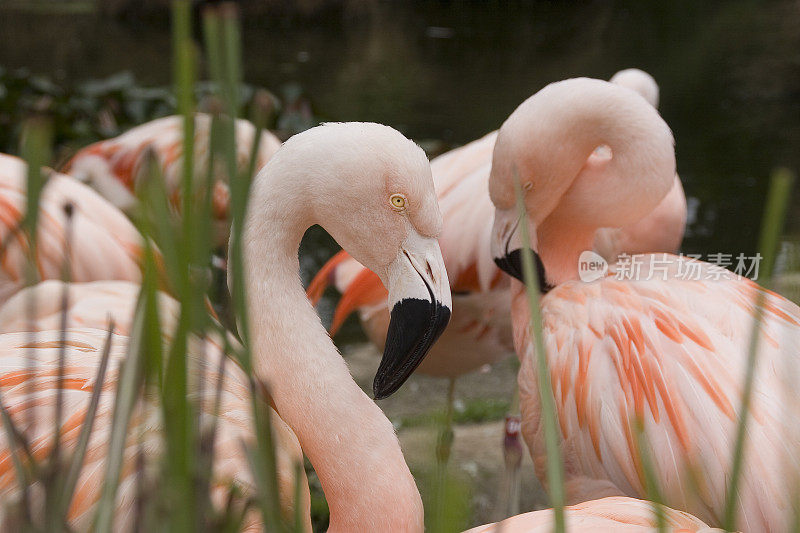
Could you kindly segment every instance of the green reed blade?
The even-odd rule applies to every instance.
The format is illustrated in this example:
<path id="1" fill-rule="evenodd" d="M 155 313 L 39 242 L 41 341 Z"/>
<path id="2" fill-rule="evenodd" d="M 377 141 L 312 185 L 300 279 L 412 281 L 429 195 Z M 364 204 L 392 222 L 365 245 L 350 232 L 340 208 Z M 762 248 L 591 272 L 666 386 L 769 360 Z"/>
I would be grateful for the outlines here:
<path id="1" fill-rule="evenodd" d="M 112 336 L 115 326 L 113 319 L 109 319 L 108 330 L 92 391 L 89 404 L 81 428 L 75 449 L 70 460 L 64 480 L 59 492 L 62 494 L 60 510 L 62 521 L 66 523 L 66 513 L 74 495 L 76 485 L 84 462 L 100 399 L 110 356 L 113 340 Z"/>
<path id="2" fill-rule="evenodd" d="M 258 160 L 259 148 L 262 137 L 271 113 L 272 103 L 270 96 L 266 90 L 258 89 L 253 98 L 253 106 L 251 120 L 255 127 L 255 134 L 246 171 L 243 177 L 246 181 L 245 189 L 249 191 L 251 181 L 258 169 L 256 168 Z"/>
<path id="3" fill-rule="evenodd" d="M 8 447 L 15 473 L 17 486 L 21 489 L 25 489 L 30 484 L 32 476 L 24 466 L 17 452 L 18 448 L 24 451 L 24 447 L 22 444 L 22 434 L 18 429 L 12 419 L 2 399 L 2 390 L 0 387 L 0 416 L 2 420 L 3 429 L 6 435 L 6 439 Z"/>
<path id="4" fill-rule="evenodd" d="M 736 516 L 739 485 L 744 458 L 746 431 L 751 403 L 761 328 L 766 300 L 766 291 L 758 291 L 755 312 L 748 349 L 747 365 L 737 426 L 732 464 L 722 523 L 726 531 L 733 531 L 736 526 Z M 781 230 L 784 223 L 794 179 L 793 173 L 786 169 L 777 169 L 772 176 L 760 233 L 759 248 L 762 258 L 759 270 L 761 285 L 768 290 L 772 284 L 772 278 Z"/>
<path id="5" fill-rule="evenodd" d="M 187 0 L 173 0 L 172 17 L 173 74 L 178 114 L 182 116 L 183 122 L 181 180 L 182 202 L 182 213 L 184 224 L 184 237 L 187 237 L 193 228 L 192 224 L 194 161 L 194 96 L 195 68 L 195 57 L 191 31 L 191 2 Z"/>
<path id="6" fill-rule="evenodd" d="M 232 4 L 224 4 L 216 8 L 208 8 L 204 13 L 205 40 L 209 58 L 212 78 L 223 100 L 226 113 L 219 116 L 218 125 L 220 134 L 218 148 L 224 162 L 231 193 L 230 209 L 232 224 L 228 263 L 232 279 L 232 300 L 241 338 L 244 340 L 240 360 L 246 373 L 252 377 L 252 367 L 250 357 L 247 312 L 244 295 L 244 270 L 242 264 L 241 233 L 249 186 L 249 175 L 245 180 L 238 173 L 237 154 L 234 122 L 239 108 L 239 89 L 241 82 L 240 53 L 240 35 L 236 10 Z M 258 396 L 255 382 L 251 382 L 252 411 L 256 437 L 256 448 L 250 455 L 254 478 L 257 482 L 259 506 L 267 529 L 283 529 L 284 525 L 281 519 L 277 477 L 277 467 L 268 410 Z"/>
<path id="7" fill-rule="evenodd" d="M 564 508 L 565 498 L 563 462 L 559 446 L 560 433 L 544 342 L 541 313 L 539 305 L 540 289 L 528 230 L 527 215 L 522 189 L 517 176 L 515 183 L 522 241 L 522 266 L 531 317 L 530 328 L 533 334 L 537 373 L 546 449 L 548 489 L 549 498 L 554 511 L 556 533 L 565 532 Z"/>
<path id="8" fill-rule="evenodd" d="M 254 449 L 256 461 L 252 462 L 254 478 L 256 479 L 258 487 L 258 501 L 264 520 L 264 524 L 276 530 L 285 530 L 285 524 L 282 519 L 280 507 L 277 466 L 270 415 L 270 411 L 265 402 L 260 396 L 255 381 L 251 378 L 250 383 L 253 417 L 256 435 L 256 445 Z"/>
<path id="9" fill-rule="evenodd" d="M 634 430 L 635 441 L 644 476 L 646 498 L 652 503 L 654 515 L 656 520 L 656 526 L 659 533 L 666 533 L 666 517 L 664 512 L 663 497 L 659 485 L 658 479 L 650 453 L 650 446 L 645 432 L 644 421 L 639 417 L 635 417 L 632 423 Z"/>
<path id="10" fill-rule="evenodd" d="M 148 151 L 144 156 L 143 173 L 137 181 L 137 195 L 139 199 L 136 219 L 137 227 L 147 241 L 152 240 L 158 246 L 158 253 L 162 260 L 165 286 L 175 292 L 180 287 L 183 262 L 181 258 L 182 249 L 177 229 L 179 225 L 178 221 L 170 207 L 165 182 L 157 158 L 152 152 Z"/>
<path id="11" fill-rule="evenodd" d="M 36 250 L 37 236 L 34 230 L 38 225 L 40 199 L 46 180 L 47 175 L 43 167 L 49 164 L 52 157 L 52 145 L 53 135 L 51 122 L 43 117 L 39 117 L 28 120 L 23 126 L 21 149 L 21 155 L 27 164 L 26 208 L 22 226 L 28 238 L 30 255 Z"/>
<path id="12" fill-rule="evenodd" d="M 169 515 L 169 530 L 188 533 L 197 529 L 197 514 L 193 467 L 195 447 L 194 417 L 188 397 L 189 389 L 187 361 L 188 340 L 194 325 L 196 304 L 199 300 L 191 282 L 191 271 L 194 254 L 194 170 L 194 54 L 191 30 L 191 3 L 187 0 L 174 0 L 172 7 L 173 75 L 179 114 L 183 117 L 181 193 L 181 221 L 179 265 L 176 283 L 180 304 L 178 323 L 168 350 L 161 392 L 166 450 L 162 483 L 165 496 L 173 510 Z"/>
<path id="13" fill-rule="evenodd" d="M 61 266 L 61 280 L 64 284 L 61 291 L 60 305 L 61 311 L 59 330 L 60 330 L 60 343 L 58 351 L 58 362 L 55 409 L 53 420 L 53 443 L 49 457 L 50 467 L 50 474 L 45 479 L 45 523 L 47 528 L 51 530 L 57 529 L 64 522 L 64 514 L 62 508 L 62 503 L 64 499 L 61 452 L 62 437 L 61 428 L 64 406 L 64 382 L 66 361 L 67 339 L 67 329 L 69 310 L 69 296 L 71 276 L 70 261 L 72 254 L 73 224 L 73 211 L 74 207 L 71 203 L 63 206 L 66 220 L 64 231 L 64 259 Z"/>
<path id="14" fill-rule="evenodd" d="M 28 120 L 24 123 L 20 152 L 27 165 L 25 214 L 22 220 L 22 230 L 27 239 L 27 249 L 23 266 L 24 284 L 27 288 L 34 285 L 39 281 L 39 271 L 37 267 L 38 249 L 38 224 L 40 216 L 40 200 L 48 175 L 43 167 L 52 160 L 52 122 L 43 115 Z M 31 292 L 26 302 L 26 314 L 29 325 L 35 322 L 37 303 L 35 293 Z M 27 426 L 32 433 L 37 422 L 35 403 L 31 408 L 26 410 Z M 26 353 L 26 371 L 30 372 L 34 371 L 35 358 L 31 347 Z M 22 501 L 24 509 L 29 509 L 29 489 L 25 485 L 22 489 Z M 37 335 L 36 328 L 30 328 L 28 335 L 30 346 L 34 346 Z M 33 380 L 28 380 L 25 386 L 27 395 L 33 395 Z M 32 468 L 36 468 L 36 461 L 32 461 Z"/>
<path id="15" fill-rule="evenodd" d="M 303 466 L 302 462 L 296 462 L 294 466 L 294 478 L 295 482 L 294 501 L 294 526 L 292 530 L 295 533 L 300 533 L 304 531 L 305 515 L 305 509 L 300 504 L 302 499 L 303 487 Z"/>
<path id="16" fill-rule="evenodd" d="M 99 533 L 111 532 L 116 498 L 123 461 L 129 423 L 135 406 L 142 381 L 142 360 L 144 355 L 143 342 L 145 319 L 144 307 L 145 302 L 141 292 L 131 328 L 131 333 L 124 360 L 119 371 L 106 462 L 106 473 L 95 516 L 94 530 Z"/>

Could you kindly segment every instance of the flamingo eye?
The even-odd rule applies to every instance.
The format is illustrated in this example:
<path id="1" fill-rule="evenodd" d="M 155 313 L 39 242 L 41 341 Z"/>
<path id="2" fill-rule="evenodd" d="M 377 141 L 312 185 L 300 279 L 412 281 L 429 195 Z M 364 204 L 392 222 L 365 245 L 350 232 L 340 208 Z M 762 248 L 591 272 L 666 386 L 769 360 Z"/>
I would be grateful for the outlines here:
<path id="1" fill-rule="evenodd" d="M 390 198 L 390 203 L 393 208 L 399 211 L 406 209 L 406 198 L 401 194 L 393 194 Z"/>

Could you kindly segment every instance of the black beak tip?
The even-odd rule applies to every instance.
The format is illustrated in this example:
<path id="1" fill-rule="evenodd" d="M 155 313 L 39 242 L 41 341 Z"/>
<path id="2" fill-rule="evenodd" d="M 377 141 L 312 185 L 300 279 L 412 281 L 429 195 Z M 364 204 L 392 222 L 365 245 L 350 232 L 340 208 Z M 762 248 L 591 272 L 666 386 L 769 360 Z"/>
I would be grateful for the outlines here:
<path id="1" fill-rule="evenodd" d="M 387 387 L 382 383 L 378 383 L 377 380 L 373 384 L 373 388 L 374 400 L 382 400 L 389 397 L 394 391 Z"/>
<path id="2" fill-rule="evenodd" d="M 434 343 L 442 333 L 449 322 L 451 310 L 439 302 L 419 299 L 404 299 L 397 303 L 392 310 L 383 357 L 374 379 L 373 386 L 374 400 L 386 399 L 400 388 L 422 361 Z"/>
<path id="3" fill-rule="evenodd" d="M 502 257 L 495 257 L 494 260 L 497 266 L 502 270 L 511 276 L 523 282 L 521 251 L 522 250 L 516 248 Z"/>

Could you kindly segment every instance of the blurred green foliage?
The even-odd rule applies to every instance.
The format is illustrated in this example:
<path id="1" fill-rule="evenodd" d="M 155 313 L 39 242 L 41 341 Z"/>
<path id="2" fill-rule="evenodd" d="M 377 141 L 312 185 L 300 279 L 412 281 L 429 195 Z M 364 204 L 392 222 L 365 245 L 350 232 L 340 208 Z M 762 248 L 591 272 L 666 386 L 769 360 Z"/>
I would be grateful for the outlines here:
<path id="1" fill-rule="evenodd" d="M 454 406 L 453 419 L 454 424 L 468 424 L 502 420 L 509 410 L 510 402 L 495 398 L 476 398 L 463 401 L 457 401 Z M 437 424 L 443 415 L 440 409 L 427 413 L 403 417 L 393 423 L 401 428 L 407 428 L 425 426 Z"/>
<path id="2" fill-rule="evenodd" d="M 139 84 L 132 73 L 124 71 L 105 78 L 70 84 L 54 82 L 50 77 L 33 73 L 27 69 L 6 69 L 0 65 L 0 152 L 16 153 L 19 142 L 21 124 L 28 116 L 45 113 L 51 120 L 56 148 L 56 163 L 61 162 L 73 152 L 86 144 L 118 135 L 133 127 L 157 118 L 177 113 L 175 96 L 169 87 L 146 87 Z M 284 137 L 316 125 L 316 120 L 299 87 L 293 87 L 283 100 L 266 90 L 273 104 L 266 126 L 271 129 L 278 128 Z M 239 103 L 238 116 L 251 117 L 255 111 L 254 96 L 264 90 L 251 84 L 240 84 L 238 99 Z M 213 82 L 199 82 L 194 85 L 194 96 L 200 111 L 207 111 L 210 99 L 217 91 Z"/>

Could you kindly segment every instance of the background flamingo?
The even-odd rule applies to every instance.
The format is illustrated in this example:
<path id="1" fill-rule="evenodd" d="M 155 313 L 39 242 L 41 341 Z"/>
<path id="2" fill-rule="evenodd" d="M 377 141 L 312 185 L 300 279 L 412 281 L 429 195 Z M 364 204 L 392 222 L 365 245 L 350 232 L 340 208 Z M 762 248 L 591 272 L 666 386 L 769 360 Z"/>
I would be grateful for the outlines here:
<path id="1" fill-rule="evenodd" d="M 23 430 L 38 460 L 50 454 L 58 385 L 59 350 L 64 350 L 65 364 L 62 392 L 64 414 L 61 442 L 65 450 L 74 450 L 93 390 L 110 320 L 114 322 L 109 364 L 84 465 L 68 514 L 69 523 L 78 530 L 89 530 L 106 473 L 105 459 L 112 423 L 114 396 L 120 365 L 124 360 L 140 285 L 119 281 L 68 284 L 67 332 L 61 333 L 63 281 L 47 281 L 19 292 L 0 309 L 0 384 L 3 388 L 3 400 L 17 426 Z M 254 443 L 249 380 L 241 368 L 232 360 L 224 366 L 224 378 L 215 441 L 211 496 L 218 508 L 224 507 L 231 482 L 246 494 L 254 493 L 255 485 L 241 442 Z M 125 447 L 123 468 L 118 490 L 115 529 L 124 529 L 134 522 L 137 484 L 136 456 L 145 449 L 149 461 L 162 452 L 163 438 L 159 431 L 163 409 L 151 400 L 133 414 Z M 305 473 L 300 469 L 300 479 L 295 479 L 295 464 L 303 462 L 302 451 L 294 434 L 277 415 L 272 416 L 281 507 L 286 519 L 293 520 L 295 504 L 303 510 L 304 530 L 311 531 L 309 512 L 310 500 Z M 212 425 L 221 358 L 226 357 L 218 338 L 193 339 L 188 354 L 189 381 L 196 387 L 191 396 L 200 406 L 200 427 L 207 429 Z M 178 302 L 160 292 L 159 303 L 163 332 L 172 331 L 180 311 Z M 13 469 L 6 469 L 0 476 L 0 500 L 9 501 L 18 493 Z M 31 298 L 36 299 L 38 315 L 32 327 L 26 318 L 26 302 Z M 250 511 L 247 522 L 253 530 L 259 530 L 257 513 Z M 295 483 L 301 483 L 300 500 L 295 503 Z M 8 444 L 3 435 L 2 450 L 6 454 Z M 37 331 L 33 343 L 31 331 Z M 24 425 L 34 419 L 35 425 Z M 273 403 L 267 394 L 265 401 Z"/>
<path id="2" fill-rule="evenodd" d="M 141 236 L 128 219 L 117 209 L 92 190 L 69 176 L 51 172 L 40 200 L 37 233 L 36 267 L 39 279 L 57 279 L 61 277 L 67 251 L 66 240 L 67 216 L 63 207 L 68 204 L 72 206 L 71 224 L 72 230 L 69 258 L 71 277 L 74 281 L 109 280 L 140 281 Z M 28 243 L 22 232 L 18 230 L 26 209 L 27 168 L 24 162 L 16 157 L 0 154 L 0 242 L 5 246 L 0 254 L 0 304 L 23 286 Z"/>
<path id="3" fill-rule="evenodd" d="M 65 167 L 65 171 L 90 185 L 120 209 L 128 212 L 136 203 L 134 194 L 148 151 L 154 155 L 164 178 L 167 191 L 174 206 L 179 208 L 181 180 L 183 120 L 182 116 L 169 116 L 140 125 L 117 137 L 95 143 L 80 150 Z M 223 246 L 228 239 L 229 191 L 224 171 L 220 168 L 218 173 L 215 168 L 212 206 L 215 223 L 215 241 Z M 209 114 L 197 113 L 195 117 L 194 148 L 194 169 L 196 183 L 203 183 L 207 175 L 212 118 Z M 252 123 L 238 118 L 235 125 L 238 172 L 245 172 L 248 167 L 255 138 L 256 130 Z M 281 145 L 280 140 L 268 131 L 263 130 L 257 152 L 256 170 L 260 169 Z"/>
<path id="4" fill-rule="evenodd" d="M 514 176 L 523 180 L 529 229 L 548 284 L 555 287 L 541 299 L 545 343 L 557 409 L 570 503 L 612 495 L 644 496 L 642 461 L 635 439 L 635 419 L 642 419 L 645 443 L 666 505 L 686 510 L 711 524 L 720 524 L 727 491 L 749 342 L 757 296 L 766 296 L 747 445 L 737 505 L 737 524 L 745 531 L 787 531 L 800 467 L 800 441 L 796 432 L 797 398 L 793 381 L 800 351 L 800 307 L 714 265 L 664 254 L 638 256 L 642 273 L 638 279 L 616 279 L 610 275 L 591 283 L 578 282 L 578 257 L 583 250 L 591 249 L 597 227 L 629 225 L 658 205 L 674 184 L 675 161 L 671 131 L 650 105 L 628 91 L 599 80 L 575 79 L 549 85 L 521 105 L 503 125 L 497 139 L 489 191 L 496 207 L 494 254 L 513 276 L 520 277 L 518 260 L 520 243 Z M 545 456 L 533 346 L 529 333 L 529 310 L 521 284 L 512 288 L 515 345 L 522 364 L 519 376 L 523 431 L 539 475 L 543 480 Z M 586 157 L 601 145 L 609 146 L 614 156 L 601 167 L 585 168 Z M 521 143 L 519 139 L 537 139 L 536 143 Z M 655 272 L 654 279 L 645 279 L 646 272 Z"/>
<path id="5" fill-rule="evenodd" d="M 658 528 L 653 503 L 646 501 L 623 497 L 609 497 L 581 503 L 565 508 L 565 523 L 567 530 L 588 533 L 602 532 L 609 533 L 619 533 L 652 532 Z M 517 515 L 494 524 L 489 524 L 470 529 L 466 533 L 549 533 L 554 529 L 553 509 L 547 509 Z M 664 524 L 668 531 L 708 533 L 719 530 L 709 528 L 705 523 L 687 513 L 668 508 L 663 508 Z"/>
<path id="6" fill-rule="evenodd" d="M 273 404 L 280 417 L 277 430 L 284 457 L 280 470 L 285 474 L 300 457 L 295 434 L 318 474 L 330 506 L 330 531 L 422 531 L 422 502 L 389 420 L 355 383 L 299 284 L 297 250 L 304 227 L 319 222 L 355 255 L 384 276 L 393 306 L 388 345 L 375 382 L 376 396 L 386 396 L 402 384 L 447 323 L 450 305 L 447 276 L 435 237 L 442 226 L 426 157 L 420 148 L 391 128 L 374 124 L 351 123 L 320 126 L 293 137 L 254 181 L 244 232 L 248 304 L 253 331 L 254 373 L 271 387 Z M 29 332 L 0 334 L 1 384 L 6 386 L 2 395 L 15 421 L 23 425 L 25 409 L 37 407 L 38 427 L 25 428 L 38 453 L 45 455 L 53 422 L 40 417 L 53 413 L 59 350 L 64 350 L 66 360 L 64 437 L 68 447 L 74 445 L 98 365 L 106 321 L 85 327 L 112 308 L 121 314 L 121 330 L 131 327 L 124 315 L 132 308 L 133 284 L 96 283 L 71 287 L 70 325 L 63 339 L 61 330 L 40 331 L 32 345 Z M 223 402 L 215 486 L 232 479 L 246 489 L 251 485 L 243 451 L 230 445 L 251 437 L 247 381 L 235 364 L 227 364 Z M 102 482 L 105 443 L 110 425 L 111 394 L 105 394 L 70 518 L 78 528 L 85 529 Z M 131 466 L 139 439 L 149 448 L 158 451 L 156 407 L 147 405 L 134 419 L 126 459 Z M 191 350 L 190 368 L 208 379 L 202 391 L 214 391 L 214 367 L 222 355 L 219 345 L 207 339 L 205 351 Z M 128 523 L 133 509 L 131 497 L 118 499 L 117 525 Z M 117 367 L 128 338 L 115 333 L 111 369 Z M 15 488 L 12 468 L 0 473 L 0 489 L 10 498 Z M 50 298 L 64 286 L 52 281 L 28 290 L 42 292 L 37 299 Z M 50 327 L 57 312 L 51 307 L 40 314 L 38 327 Z M 0 315 L 13 314 L 30 294 L 19 294 Z M 128 496 L 135 486 L 133 474 L 126 476 L 119 490 Z M 177 303 L 162 295 L 168 323 Z M 290 494 L 295 480 L 281 478 L 282 495 Z M 30 380 L 36 385 L 35 402 L 25 402 Z M 33 376 L 24 375 L 28 356 L 35 361 Z M 114 388 L 115 374 L 111 373 L 104 387 Z M 363 239 L 365 226 L 372 238 Z M 301 504 L 309 508 L 307 494 Z"/>

